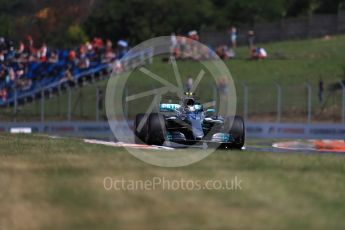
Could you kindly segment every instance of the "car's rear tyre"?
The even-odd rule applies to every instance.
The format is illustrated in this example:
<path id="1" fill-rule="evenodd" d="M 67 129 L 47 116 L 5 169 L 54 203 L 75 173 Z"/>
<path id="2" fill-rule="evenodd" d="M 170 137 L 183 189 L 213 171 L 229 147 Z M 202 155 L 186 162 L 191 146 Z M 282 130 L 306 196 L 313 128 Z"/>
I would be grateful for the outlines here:
<path id="1" fill-rule="evenodd" d="M 147 144 L 148 132 L 148 122 L 149 118 L 144 124 L 143 126 L 139 131 L 138 128 L 142 120 L 144 119 L 145 115 L 146 114 L 139 114 L 136 116 L 135 123 L 134 128 L 135 128 L 134 132 L 135 136 L 135 143 L 138 144 Z"/>
<path id="2" fill-rule="evenodd" d="M 162 114 L 154 113 L 152 114 L 150 114 L 148 121 L 148 136 L 147 143 L 151 145 L 159 145 L 159 146 L 164 144 L 166 136 L 167 136 L 166 125 L 164 116 Z"/>
<path id="3" fill-rule="evenodd" d="M 233 143 L 229 144 L 226 145 L 227 148 L 237 149 L 241 149 L 244 147 L 245 143 L 245 126 L 243 118 L 239 116 L 235 116 L 232 123 L 231 128 L 229 128 L 230 124 L 230 120 L 228 123 L 229 123 L 228 126 L 229 134 L 233 137 L 234 141 Z"/>

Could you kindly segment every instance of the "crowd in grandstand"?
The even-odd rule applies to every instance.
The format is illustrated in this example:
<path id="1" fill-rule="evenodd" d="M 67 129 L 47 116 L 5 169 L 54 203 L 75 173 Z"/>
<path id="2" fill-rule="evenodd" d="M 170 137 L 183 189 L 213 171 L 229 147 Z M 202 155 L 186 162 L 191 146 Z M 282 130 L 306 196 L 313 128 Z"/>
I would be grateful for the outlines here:
<path id="1" fill-rule="evenodd" d="M 47 46 L 44 42 L 40 47 L 36 47 L 32 37 L 28 36 L 24 42 L 21 42 L 16 46 L 14 42 L 8 39 L 0 38 L 0 100 L 5 101 L 7 100 L 12 89 L 24 90 L 28 90 L 32 87 L 33 83 L 43 80 L 48 81 L 53 78 L 63 81 L 73 80 L 73 76 L 91 67 L 99 65 L 103 63 L 109 63 L 123 56 L 126 51 L 126 45 L 124 41 L 120 41 L 115 52 L 111 39 L 104 41 L 100 38 L 96 38 L 91 42 L 87 42 L 74 49 L 69 50 L 65 49 L 57 49 Z"/>
<path id="2" fill-rule="evenodd" d="M 115 71 L 118 72 L 124 71 L 119 60 L 127 50 L 128 42 L 120 40 L 115 47 L 111 40 L 104 40 L 100 38 L 94 38 L 91 42 L 87 42 L 74 49 L 57 49 L 48 46 L 44 43 L 37 47 L 32 36 L 28 36 L 25 40 L 16 44 L 10 40 L 0 37 L 0 102 L 6 102 L 15 89 L 21 91 L 29 90 L 33 87 L 42 87 L 46 85 L 51 81 L 60 82 L 73 81 L 74 77 L 83 71 L 105 63 L 109 63 L 115 61 Z M 224 59 L 231 59 L 236 57 L 235 49 L 237 48 L 237 28 L 231 27 L 229 31 L 230 36 L 229 45 L 220 45 L 213 50 L 193 41 L 199 41 L 199 35 L 197 31 L 190 31 L 187 36 L 177 36 L 172 33 L 171 40 L 171 53 L 177 59 L 207 60 L 215 58 L 215 54 Z M 267 52 L 262 48 L 255 46 L 255 33 L 252 31 L 248 31 L 248 41 L 251 52 L 250 54 L 252 59 L 263 59 L 267 58 Z"/>

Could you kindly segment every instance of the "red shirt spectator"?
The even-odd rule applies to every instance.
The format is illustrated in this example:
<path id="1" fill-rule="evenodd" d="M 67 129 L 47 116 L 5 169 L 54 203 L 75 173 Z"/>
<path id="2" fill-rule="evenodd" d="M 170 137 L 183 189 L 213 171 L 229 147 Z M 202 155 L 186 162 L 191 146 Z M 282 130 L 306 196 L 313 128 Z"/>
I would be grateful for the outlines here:
<path id="1" fill-rule="evenodd" d="M 6 89 L 2 89 L 1 91 L 0 89 L 0 97 L 3 101 L 7 101 L 8 97 L 8 94 Z"/>
<path id="2" fill-rule="evenodd" d="M 41 62 L 46 62 L 47 58 L 47 55 L 48 49 L 45 43 L 44 42 L 38 53 L 38 55 L 40 59 Z"/>
<path id="3" fill-rule="evenodd" d="M 68 57 L 70 61 L 75 61 L 76 57 L 76 52 L 73 50 L 72 49 L 69 53 L 69 56 Z"/>

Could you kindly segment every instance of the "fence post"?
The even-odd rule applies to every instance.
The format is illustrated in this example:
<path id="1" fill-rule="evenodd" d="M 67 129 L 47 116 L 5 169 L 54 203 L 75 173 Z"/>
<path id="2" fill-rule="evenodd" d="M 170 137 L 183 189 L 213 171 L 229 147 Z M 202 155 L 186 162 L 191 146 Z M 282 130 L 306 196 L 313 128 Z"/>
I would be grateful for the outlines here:
<path id="1" fill-rule="evenodd" d="M 154 49 L 152 48 L 148 51 L 149 53 L 149 64 L 152 64 L 153 63 Z"/>
<path id="2" fill-rule="evenodd" d="M 247 84 L 243 83 L 244 93 L 244 105 L 243 110 L 244 108 L 243 114 L 244 120 L 248 120 L 248 88 Z"/>
<path id="3" fill-rule="evenodd" d="M 99 119 L 99 106 L 100 98 L 99 91 L 100 93 L 99 88 L 98 86 L 96 89 L 96 120 L 98 123 Z"/>
<path id="4" fill-rule="evenodd" d="M 215 84 L 213 84 L 213 99 L 214 107 L 217 108 L 217 104 L 219 100 L 218 99 L 218 88 L 217 83 Z"/>
<path id="5" fill-rule="evenodd" d="M 17 89 L 15 86 L 14 91 L 14 122 L 17 122 L 17 118 L 18 104 L 18 100 Z"/>
<path id="6" fill-rule="evenodd" d="M 276 83 L 277 91 L 277 123 L 280 123 L 281 122 L 282 108 L 282 89 L 281 85 Z"/>
<path id="7" fill-rule="evenodd" d="M 71 121 L 72 117 L 72 92 L 70 87 L 68 87 L 68 100 L 67 104 L 68 108 L 67 109 L 67 113 L 68 121 Z"/>
<path id="8" fill-rule="evenodd" d="M 311 123 L 312 117 L 312 87 L 309 83 L 305 82 L 305 85 L 308 91 L 308 109 L 307 107 L 308 113 L 308 123 Z"/>
<path id="9" fill-rule="evenodd" d="M 127 100 L 128 94 L 128 86 L 126 83 L 124 91 L 125 96 L 124 94 L 124 102 L 123 100 L 124 106 L 124 114 L 127 118 L 128 116 L 128 104 Z"/>
<path id="10" fill-rule="evenodd" d="M 84 115 L 84 94 L 83 87 L 82 87 L 80 89 L 79 87 L 79 92 L 80 102 L 79 101 L 80 108 L 79 106 L 80 110 L 80 117 L 82 118 Z"/>
<path id="11" fill-rule="evenodd" d="M 145 51 L 141 51 L 140 56 L 140 65 L 143 66 L 145 65 Z"/>
<path id="12" fill-rule="evenodd" d="M 45 113 L 44 115 L 45 111 L 45 104 L 44 106 L 45 102 L 45 98 L 44 91 L 42 88 L 41 93 L 41 113 L 40 111 L 41 115 L 40 113 L 41 118 L 41 122 L 44 122 L 45 118 Z"/>
<path id="13" fill-rule="evenodd" d="M 345 124 L 345 84 L 341 81 L 339 81 L 340 84 L 342 88 L 342 123 Z"/>

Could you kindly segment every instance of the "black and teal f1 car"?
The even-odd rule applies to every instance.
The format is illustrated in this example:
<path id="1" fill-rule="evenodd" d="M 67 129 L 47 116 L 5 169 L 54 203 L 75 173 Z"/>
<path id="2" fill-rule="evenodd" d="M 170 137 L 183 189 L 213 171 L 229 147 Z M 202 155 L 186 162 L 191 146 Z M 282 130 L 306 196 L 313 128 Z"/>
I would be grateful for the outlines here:
<path id="1" fill-rule="evenodd" d="M 196 102 L 195 98 L 190 93 L 186 93 L 186 96 L 181 99 L 179 104 L 160 104 L 160 113 L 140 114 L 136 116 L 134 128 L 136 143 L 140 144 L 157 145 L 189 146 L 198 145 L 216 146 L 217 148 L 242 149 L 245 143 L 245 128 L 243 119 L 239 116 L 229 117 L 224 117 L 217 115 L 215 109 L 210 109 L 204 110 L 203 105 Z"/>

